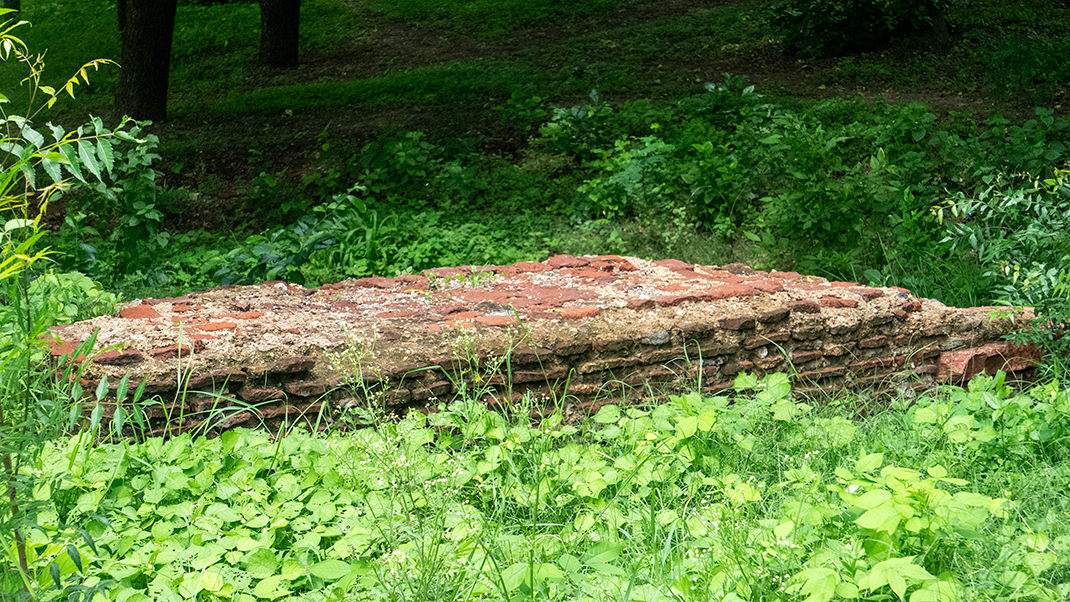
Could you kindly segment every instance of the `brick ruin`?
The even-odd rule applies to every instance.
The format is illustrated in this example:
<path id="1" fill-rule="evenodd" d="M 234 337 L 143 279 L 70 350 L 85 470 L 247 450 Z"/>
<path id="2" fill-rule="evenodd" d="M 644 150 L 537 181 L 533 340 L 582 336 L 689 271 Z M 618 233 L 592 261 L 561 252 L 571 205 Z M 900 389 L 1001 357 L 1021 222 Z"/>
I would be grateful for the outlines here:
<path id="1" fill-rule="evenodd" d="M 789 272 L 759 272 L 742 265 L 698 266 L 675 260 L 647 261 L 629 257 L 557 255 L 542 262 L 444 268 L 393 278 L 373 277 L 310 288 L 279 282 L 217 288 L 176 298 L 136 300 L 110 315 L 54 329 L 53 356 L 67 355 L 96 332 L 95 351 L 84 358 L 83 385 L 90 391 L 107 375 L 111 400 L 105 399 L 106 414 L 115 408 L 115 388 L 124 373 L 161 401 L 148 409 L 150 419 L 169 411 L 186 417 L 180 428 L 194 428 L 207 418 L 212 428 L 277 424 L 298 417 L 330 415 L 346 406 L 371 402 L 389 407 L 432 407 L 463 388 L 494 403 L 509 403 L 530 392 L 542 403 L 560 403 L 575 415 L 606 399 L 649 398 L 676 382 L 714 393 L 729 387 L 739 372 L 789 372 L 800 394 L 860 388 L 906 395 L 938 383 L 961 383 L 980 371 L 1026 374 L 1037 360 L 1036 352 L 1002 340 L 1028 316 L 1009 314 L 1005 308 L 952 308 L 895 287 L 873 288 Z M 236 406 L 240 409 L 210 415 L 211 408 Z"/>

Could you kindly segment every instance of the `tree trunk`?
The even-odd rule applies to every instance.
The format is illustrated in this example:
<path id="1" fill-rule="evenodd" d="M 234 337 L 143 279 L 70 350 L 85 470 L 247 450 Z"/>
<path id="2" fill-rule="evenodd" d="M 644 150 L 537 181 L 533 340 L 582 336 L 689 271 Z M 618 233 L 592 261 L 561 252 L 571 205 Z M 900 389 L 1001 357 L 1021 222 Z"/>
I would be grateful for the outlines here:
<path id="1" fill-rule="evenodd" d="M 259 53 L 259 64 L 270 67 L 295 67 L 298 62 L 298 49 L 300 10 L 300 0 L 260 0 L 261 24 L 261 33 Z"/>
<path id="2" fill-rule="evenodd" d="M 116 111 L 137 119 L 164 120 L 166 116 L 166 105 L 171 51 L 177 0 L 118 0 L 117 7 L 122 44 L 120 77 L 115 101 Z"/>

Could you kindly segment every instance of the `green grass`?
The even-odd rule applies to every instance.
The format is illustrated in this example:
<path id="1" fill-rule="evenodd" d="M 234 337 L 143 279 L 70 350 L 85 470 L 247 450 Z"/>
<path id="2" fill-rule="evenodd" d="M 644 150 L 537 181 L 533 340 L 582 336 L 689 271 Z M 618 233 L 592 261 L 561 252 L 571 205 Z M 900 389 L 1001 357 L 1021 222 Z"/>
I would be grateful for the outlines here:
<path id="1" fill-rule="evenodd" d="M 44 455 L 36 476 L 53 484 L 37 522 L 84 524 L 94 547 L 72 530 L 58 532 L 79 554 L 84 571 L 77 572 L 66 546 L 31 547 L 38 583 L 49 584 L 48 563 L 56 560 L 64 577 L 90 585 L 109 578 L 106 600 L 264 600 L 284 596 L 307 600 L 828 600 L 832 599 L 885 600 L 942 592 L 938 600 L 1061 600 L 1070 594 L 1069 393 L 1052 385 L 1016 394 L 994 379 L 978 379 L 968 390 L 948 389 L 888 408 L 876 400 L 850 396 L 811 405 L 792 397 L 783 374 L 759 380 L 742 376 L 729 397 L 677 396 L 663 406 L 604 407 L 580 425 L 564 425 L 559 409 L 530 422 L 528 411 L 545 403 L 531 398 L 502 414 L 460 397 L 429 416 L 416 413 L 352 432 L 311 435 L 299 430 L 279 439 L 260 431 L 238 430 L 213 439 L 178 437 L 87 446 L 72 438 Z M 33 531 L 30 544 L 46 540 Z"/>
<path id="2" fill-rule="evenodd" d="M 455 28 L 485 36 L 502 35 L 518 29 L 542 25 L 549 22 L 594 15 L 610 10 L 625 10 L 632 5 L 641 4 L 651 0 L 587 0 L 580 2 L 565 0 L 370 0 L 369 4 L 372 9 L 395 19 L 413 22 L 443 22 Z"/>
<path id="3" fill-rule="evenodd" d="M 395 72 L 372 78 L 337 82 L 319 82 L 268 87 L 232 95 L 227 100 L 207 106 L 187 109 L 191 114 L 199 114 L 203 109 L 221 115 L 256 115 L 260 113 L 306 113 L 342 108 L 348 111 L 383 108 L 405 108 L 417 106 L 463 107 L 467 105 L 509 96 L 515 90 L 543 86 L 546 79 L 542 73 L 525 66 L 511 63 L 480 62 L 437 65 Z"/>

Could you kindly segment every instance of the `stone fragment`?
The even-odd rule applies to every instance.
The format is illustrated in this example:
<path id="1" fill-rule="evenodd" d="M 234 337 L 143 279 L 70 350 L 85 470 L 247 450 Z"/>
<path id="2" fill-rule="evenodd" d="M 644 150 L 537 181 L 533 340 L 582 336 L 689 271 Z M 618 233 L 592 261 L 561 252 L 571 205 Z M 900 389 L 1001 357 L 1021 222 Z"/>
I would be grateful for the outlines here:
<path id="1" fill-rule="evenodd" d="M 644 335 L 640 340 L 640 342 L 645 345 L 657 346 L 667 344 L 670 340 L 670 333 L 667 331 L 657 331 Z"/>

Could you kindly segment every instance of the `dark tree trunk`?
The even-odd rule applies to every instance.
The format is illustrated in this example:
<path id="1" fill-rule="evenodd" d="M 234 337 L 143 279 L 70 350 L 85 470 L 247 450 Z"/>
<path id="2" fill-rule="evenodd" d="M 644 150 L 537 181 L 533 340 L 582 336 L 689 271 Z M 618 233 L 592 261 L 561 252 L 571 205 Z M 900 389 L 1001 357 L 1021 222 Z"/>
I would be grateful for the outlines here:
<path id="1" fill-rule="evenodd" d="M 177 0 L 117 0 L 117 13 L 122 44 L 120 77 L 115 102 L 117 112 L 137 119 L 164 120 L 166 116 L 166 105 L 171 51 Z"/>
<path id="2" fill-rule="evenodd" d="M 260 0 L 261 24 L 261 33 L 259 53 L 259 64 L 270 67 L 295 67 L 298 62 L 298 47 L 300 12 L 300 0 Z"/>

